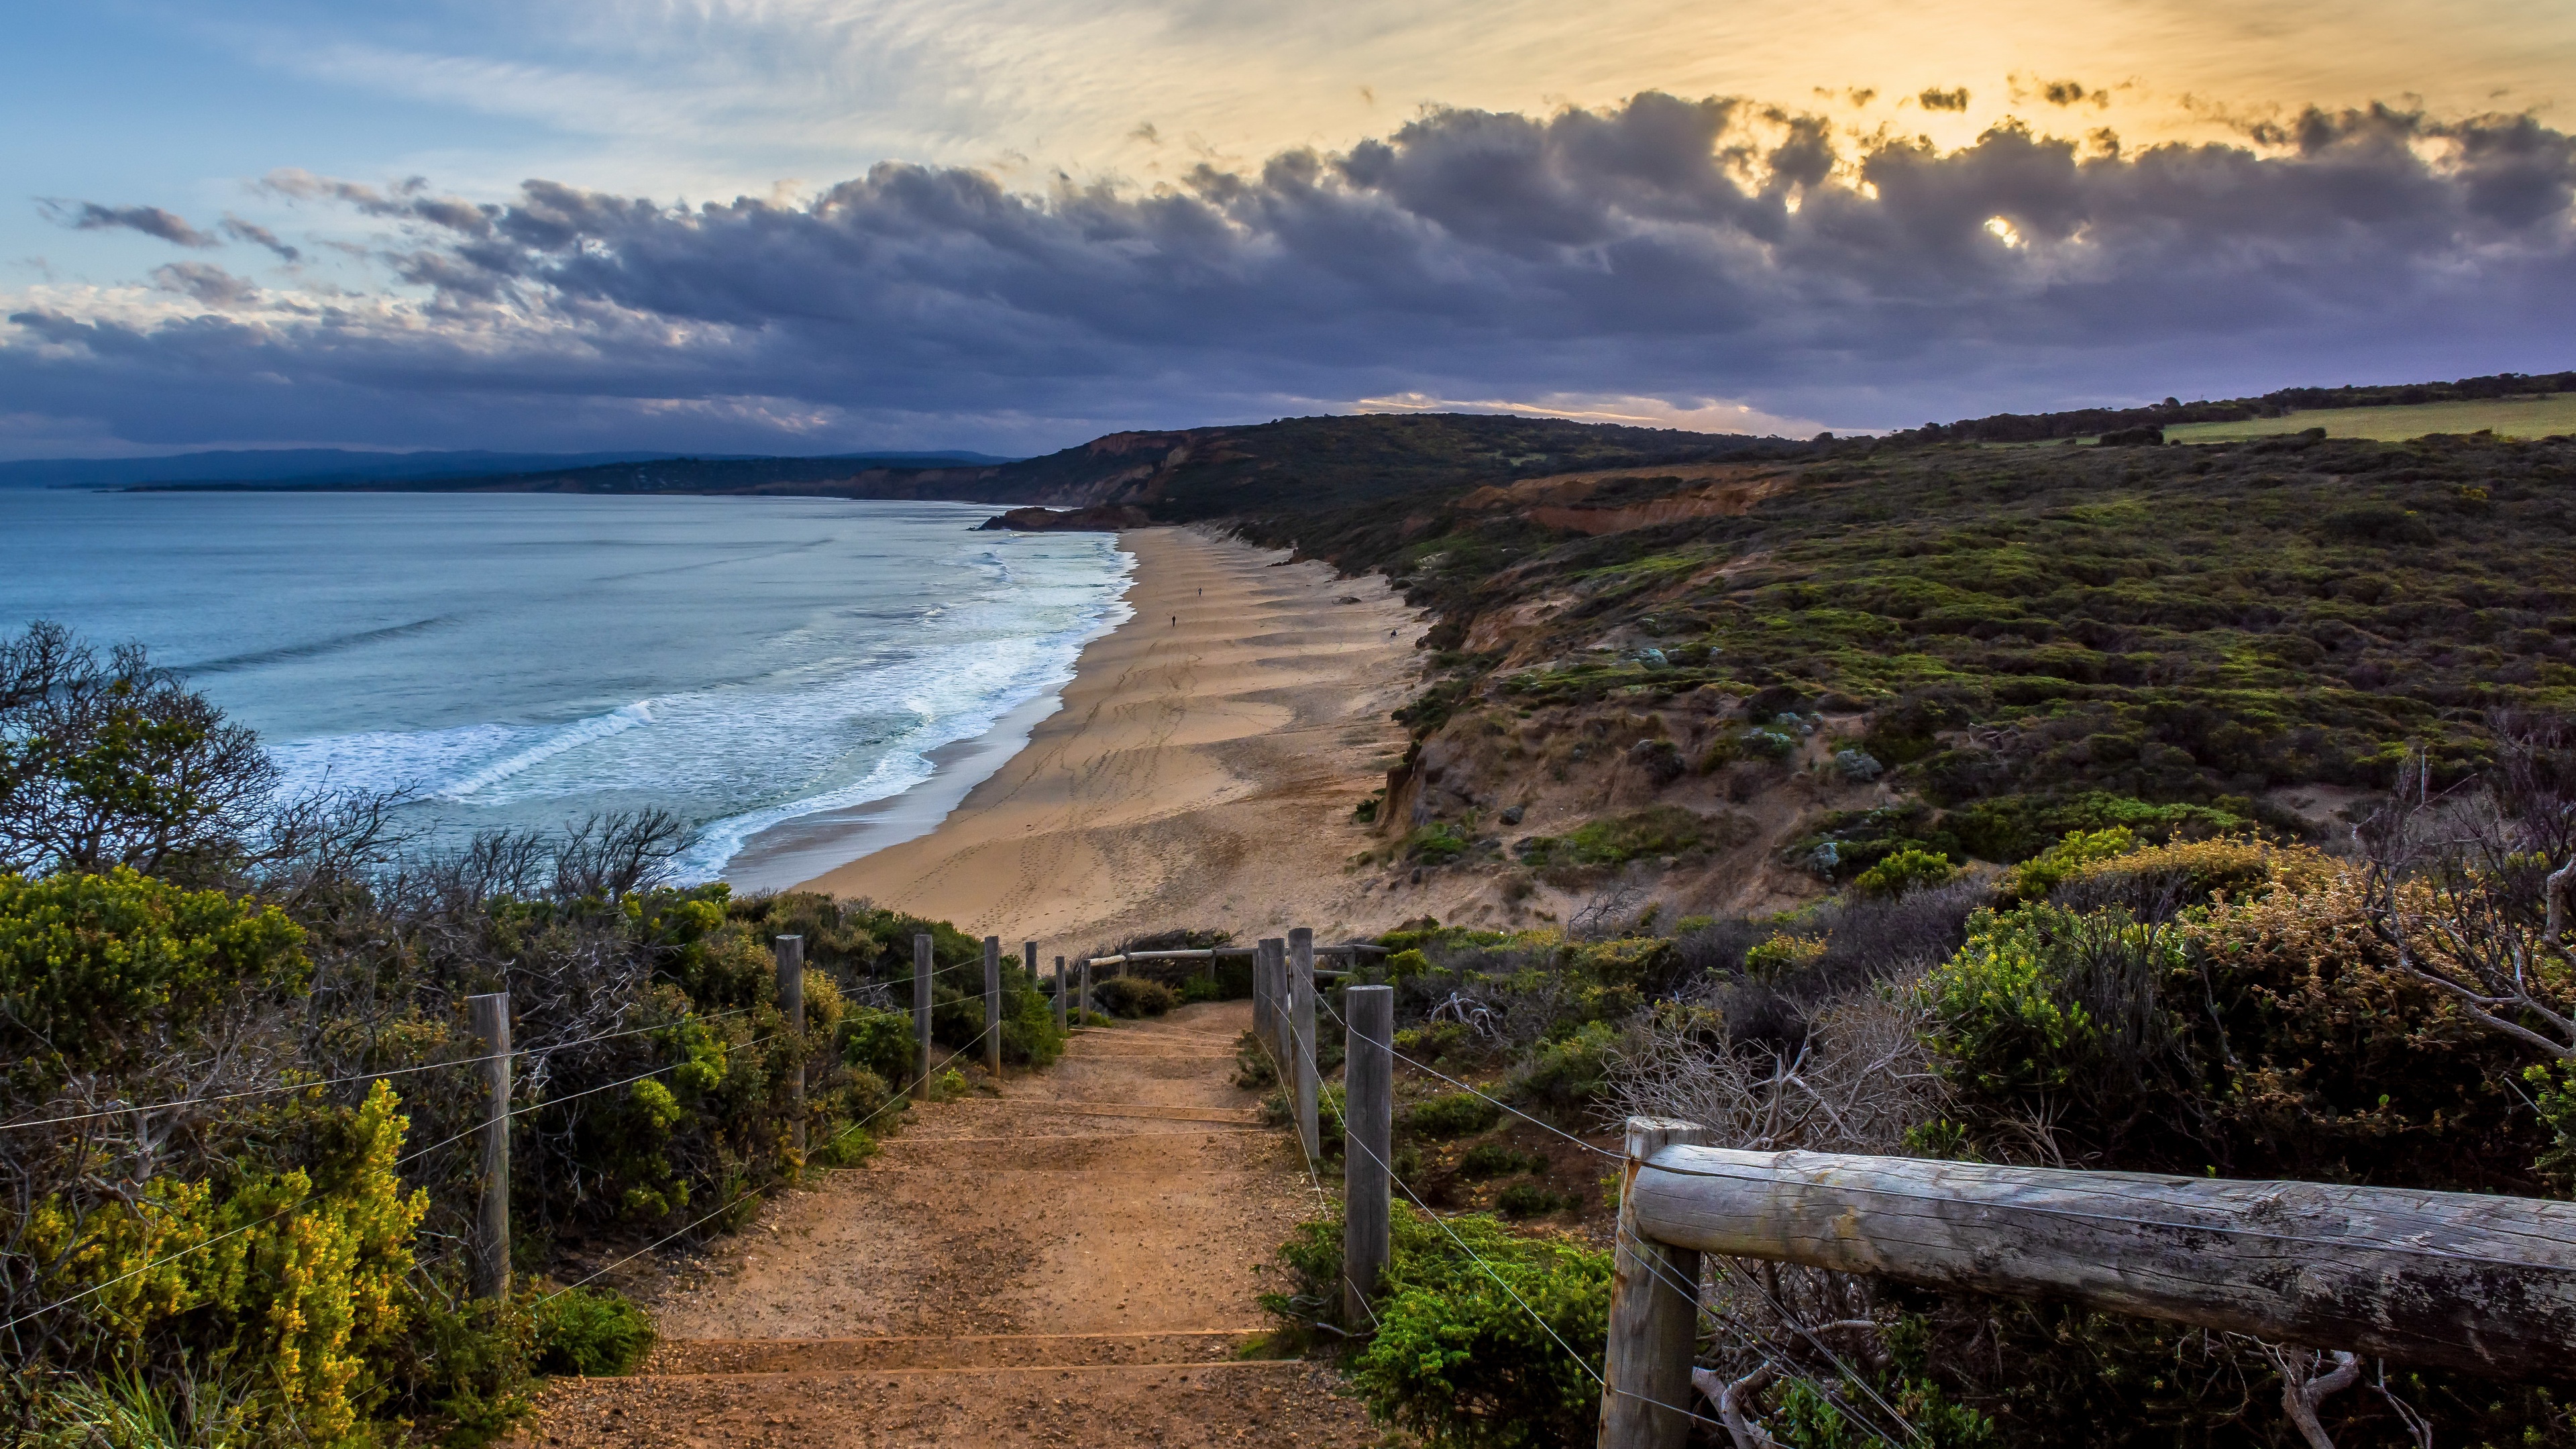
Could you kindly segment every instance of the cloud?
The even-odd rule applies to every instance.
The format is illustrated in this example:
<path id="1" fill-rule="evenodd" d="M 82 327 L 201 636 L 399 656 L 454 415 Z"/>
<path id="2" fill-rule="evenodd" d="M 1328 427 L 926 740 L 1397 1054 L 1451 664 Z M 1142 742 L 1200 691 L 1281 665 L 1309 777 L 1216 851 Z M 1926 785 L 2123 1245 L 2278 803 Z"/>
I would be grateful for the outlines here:
<path id="1" fill-rule="evenodd" d="M 88 201 L 73 201 L 49 198 L 39 201 L 39 208 L 51 219 L 72 229 L 88 231 L 127 229 L 189 248 L 211 248 L 221 245 L 218 239 L 196 229 L 181 216 L 158 207 L 145 206 L 111 207 Z"/>
<path id="2" fill-rule="evenodd" d="M 1335 152 L 1297 148 L 1153 189 L 1069 182 L 1021 192 L 976 169 L 890 163 L 821 190 L 684 206 L 542 179 L 491 202 L 278 171 L 271 194 L 393 225 L 369 252 L 389 280 L 375 292 L 170 293 L 31 288 L 0 335 L 0 394 L 156 442 L 280 435 L 358 441 L 798 449 L 927 443 L 1041 449 L 1110 429 L 1276 416 L 1324 400 L 1450 399 L 1568 414 L 1662 400 L 1663 415 L 1841 429 L 2139 397 L 2562 367 L 2576 315 L 2576 142 L 2527 116 L 2442 118 L 2388 108 L 2304 114 L 2225 143 L 2102 149 L 2004 124 L 1956 150 L 1897 135 L 1859 146 L 1811 118 L 1741 100 L 1642 94 L 1621 105 L 1546 115 L 1436 108 L 1378 139 Z"/>
<path id="3" fill-rule="evenodd" d="M 275 233 L 264 227 L 228 213 L 218 228 L 228 237 L 264 247 L 285 262 L 292 263 L 299 261 L 301 256 L 299 249 L 282 241 Z"/>
<path id="4" fill-rule="evenodd" d="M 155 285 L 167 291 L 183 293 L 208 306 L 227 309 L 240 307 L 259 301 L 262 295 L 260 289 L 250 281 L 209 263 L 182 261 L 154 268 L 152 275 Z"/>

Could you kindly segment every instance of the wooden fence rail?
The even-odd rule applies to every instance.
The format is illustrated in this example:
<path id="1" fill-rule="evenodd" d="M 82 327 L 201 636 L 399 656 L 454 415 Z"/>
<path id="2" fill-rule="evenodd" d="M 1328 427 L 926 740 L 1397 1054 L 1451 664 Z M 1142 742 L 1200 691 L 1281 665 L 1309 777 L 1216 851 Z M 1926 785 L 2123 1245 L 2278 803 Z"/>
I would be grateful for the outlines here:
<path id="1" fill-rule="evenodd" d="M 1601 1449 L 1666 1449 L 1684 1442 L 1695 1303 L 1677 1285 L 1698 1283 L 1701 1252 L 1881 1276 L 1923 1287 L 2050 1299 L 2306 1346 L 2511 1378 L 2563 1372 L 2576 1341 L 2576 1204 L 2458 1193 L 2277 1181 L 2246 1181 L 2034 1169 L 1838 1154 L 1744 1152 L 1705 1146 L 1698 1127 L 1643 1118 L 1630 1119 L 1602 1422 Z"/>

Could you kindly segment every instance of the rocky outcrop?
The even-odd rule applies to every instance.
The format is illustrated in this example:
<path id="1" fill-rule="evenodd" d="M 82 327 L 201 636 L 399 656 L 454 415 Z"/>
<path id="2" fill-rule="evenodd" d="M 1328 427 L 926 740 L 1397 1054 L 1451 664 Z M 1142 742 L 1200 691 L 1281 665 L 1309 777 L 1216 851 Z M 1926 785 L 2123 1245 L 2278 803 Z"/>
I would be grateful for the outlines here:
<path id="1" fill-rule="evenodd" d="M 984 530 L 1038 531 L 1115 531 L 1146 526 L 1152 521 L 1146 509 L 1133 505 L 1096 505 L 1062 510 L 1040 507 L 1028 507 L 1012 509 L 987 520 L 979 527 Z"/>

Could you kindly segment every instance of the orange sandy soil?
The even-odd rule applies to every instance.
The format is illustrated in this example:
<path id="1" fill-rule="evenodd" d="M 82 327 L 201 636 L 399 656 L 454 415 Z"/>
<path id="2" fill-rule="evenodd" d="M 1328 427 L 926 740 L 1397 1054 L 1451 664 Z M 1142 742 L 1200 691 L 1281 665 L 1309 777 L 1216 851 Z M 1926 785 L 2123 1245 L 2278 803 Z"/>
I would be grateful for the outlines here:
<path id="1" fill-rule="evenodd" d="M 664 1339 L 638 1377 L 552 1382 L 517 1446 L 960 1445 L 1375 1446 L 1385 1439 L 1329 1371 L 1304 1362 L 1239 1357 L 1264 1331 L 1256 1294 L 1280 1283 L 1275 1248 L 1320 1202 L 1291 1137 L 1257 1128 L 1254 1095 L 1231 1086 L 1234 1041 L 1251 1020 L 1248 1002 L 1187 1007 L 1160 1021 L 1081 1032 L 1056 1068 L 984 1081 L 960 1101 L 921 1104 L 872 1160 L 770 1202 L 750 1227 L 704 1252 L 656 1263 L 622 1285 L 652 1308 Z"/>

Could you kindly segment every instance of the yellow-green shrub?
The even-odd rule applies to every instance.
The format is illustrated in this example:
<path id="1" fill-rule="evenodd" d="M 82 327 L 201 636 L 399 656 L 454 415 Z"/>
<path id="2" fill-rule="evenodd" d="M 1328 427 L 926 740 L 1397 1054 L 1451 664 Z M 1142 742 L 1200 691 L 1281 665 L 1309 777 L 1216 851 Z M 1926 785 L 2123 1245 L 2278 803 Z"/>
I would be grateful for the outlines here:
<path id="1" fill-rule="evenodd" d="M 35 880 L 0 874 L 0 1059 L 59 1070 L 111 1070 L 137 1051 L 161 1049 L 153 1023 L 185 1043 L 214 1003 L 243 989 L 291 990 L 303 977 L 302 931 L 277 910 L 210 891 L 189 891 L 120 868 L 108 875 L 59 874 Z"/>
<path id="2" fill-rule="evenodd" d="M 404 1193 L 395 1165 L 408 1124 L 391 1087 L 380 1081 L 346 1122 L 347 1150 L 318 1168 L 260 1173 L 236 1182 L 154 1180 L 135 1205 L 112 1204 L 75 1215 L 59 1197 L 39 1205 L 25 1225 L 24 1251 L 51 1268 L 51 1298 L 77 1300 L 93 1362 L 136 1360 L 179 1346 L 210 1365 L 247 1367 L 260 1386 L 250 1403 L 250 1428 L 291 1426 L 302 1439 L 327 1446 L 371 1443 L 370 1411 L 380 1396 L 377 1358 L 403 1330 L 402 1284 L 413 1263 L 413 1232 L 428 1203 L 425 1192 Z"/>

